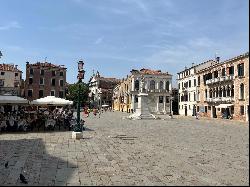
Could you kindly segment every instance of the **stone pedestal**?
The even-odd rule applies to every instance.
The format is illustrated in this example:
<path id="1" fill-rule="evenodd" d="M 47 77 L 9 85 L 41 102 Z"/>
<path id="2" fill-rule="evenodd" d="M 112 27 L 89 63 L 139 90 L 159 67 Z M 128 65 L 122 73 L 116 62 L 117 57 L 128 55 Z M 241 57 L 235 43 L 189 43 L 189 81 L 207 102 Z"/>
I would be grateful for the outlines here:
<path id="1" fill-rule="evenodd" d="M 72 135 L 72 139 L 82 139 L 83 137 L 83 133 L 81 132 L 74 132 L 73 130 Z"/>
<path id="2" fill-rule="evenodd" d="M 134 114 L 133 114 L 127 117 L 130 119 L 156 119 L 156 117 L 152 114 L 150 112 L 148 108 L 148 97 L 147 99 L 148 94 L 146 93 L 142 93 L 138 94 L 138 106 Z"/>

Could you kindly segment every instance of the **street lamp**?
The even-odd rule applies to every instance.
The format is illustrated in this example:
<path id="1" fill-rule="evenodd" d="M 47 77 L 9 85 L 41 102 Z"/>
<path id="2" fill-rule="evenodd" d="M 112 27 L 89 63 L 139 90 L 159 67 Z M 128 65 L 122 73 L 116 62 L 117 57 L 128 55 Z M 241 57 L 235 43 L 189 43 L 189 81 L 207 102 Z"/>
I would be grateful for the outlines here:
<path id="1" fill-rule="evenodd" d="M 100 91 L 98 92 L 99 100 L 99 110 L 101 110 L 102 100 L 101 102 L 102 91 Z"/>
<path id="2" fill-rule="evenodd" d="M 83 128 L 84 130 L 82 123 L 81 125 L 80 114 L 80 91 L 82 80 L 83 79 L 84 79 L 85 70 L 84 72 L 83 68 L 84 62 L 81 60 L 79 60 L 78 65 L 78 77 L 77 75 L 78 81 L 78 94 L 77 109 L 77 123 L 74 127 L 74 132 L 82 132 Z"/>

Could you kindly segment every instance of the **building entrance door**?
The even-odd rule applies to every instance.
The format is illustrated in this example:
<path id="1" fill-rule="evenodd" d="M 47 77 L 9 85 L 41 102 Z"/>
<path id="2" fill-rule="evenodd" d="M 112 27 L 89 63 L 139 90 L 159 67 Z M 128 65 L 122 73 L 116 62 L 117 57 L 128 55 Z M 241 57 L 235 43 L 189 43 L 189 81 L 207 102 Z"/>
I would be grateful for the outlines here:
<path id="1" fill-rule="evenodd" d="M 246 116 L 247 114 L 246 118 L 246 121 L 249 121 L 249 112 L 250 108 L 248 104 L 247 109 Z"/>
<path id="2" fill-rule="evenodd" d="M 187 106 L 185 106 L 185 116 L 187 116 Z"/>
<path id="3" fill-rule="evenodd" d="M 216 111 L 216 110 L 215 106 L 212 106 L 213 116 L 211 117 L 216 118 L 217 118 Z"/>

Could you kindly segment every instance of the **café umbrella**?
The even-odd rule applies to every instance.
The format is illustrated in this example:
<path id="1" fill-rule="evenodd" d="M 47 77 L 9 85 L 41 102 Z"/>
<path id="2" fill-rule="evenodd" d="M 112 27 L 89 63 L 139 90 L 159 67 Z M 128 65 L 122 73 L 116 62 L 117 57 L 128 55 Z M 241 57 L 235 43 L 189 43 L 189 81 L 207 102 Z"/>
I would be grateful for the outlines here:
<path id="1" fill-rule="evenodd" d="M 54 96 L 48 96 L 46 97 L 34 100 L 30 103 L 33 105 L 52 105 L 56 106 L 71 105 L 73 104 L 73 101 L 67 100 L 62 98 L 58 98 Z"/>
<path id="2" fill-rule="evenodd" d="M 23 104 L 28 104 L 29 102 L 28 100 L 17 96 L 6 94 L 4 95 L 0 95 L 0 104 L 16 104 L 14 105 Z"/>

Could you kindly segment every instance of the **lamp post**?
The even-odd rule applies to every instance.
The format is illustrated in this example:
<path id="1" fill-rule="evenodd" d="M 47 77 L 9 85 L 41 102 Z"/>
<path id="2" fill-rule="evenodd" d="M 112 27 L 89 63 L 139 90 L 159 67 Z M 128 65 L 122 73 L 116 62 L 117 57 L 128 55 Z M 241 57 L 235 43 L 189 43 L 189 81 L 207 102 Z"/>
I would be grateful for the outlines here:
<path id="1" fill-rule="evenodd" d="M 77 139 L 83 138 L 82 137 L 82 133 L 83 127 L 81 123 L 80 116 L 80 91 L 82 80 L 83 79 L 84 79 L 85 70 L 84 72 L 83 68 L 84 62 L 81 60 L 79 60 L 78 65 L 78 74 L 77 79 L 78 77 L 78 92 L 77 109 L 77 123 L 74 127 L 74 130 L 72 134 L 72 138 Z"/>
<path id="2" fill-rule="evenodd" d="M 101 96 L 102 94 L 101 89 L 98 93 L 99 99 L 99 110 L 101 110 L 102 101 L 101 100 Z"/>

